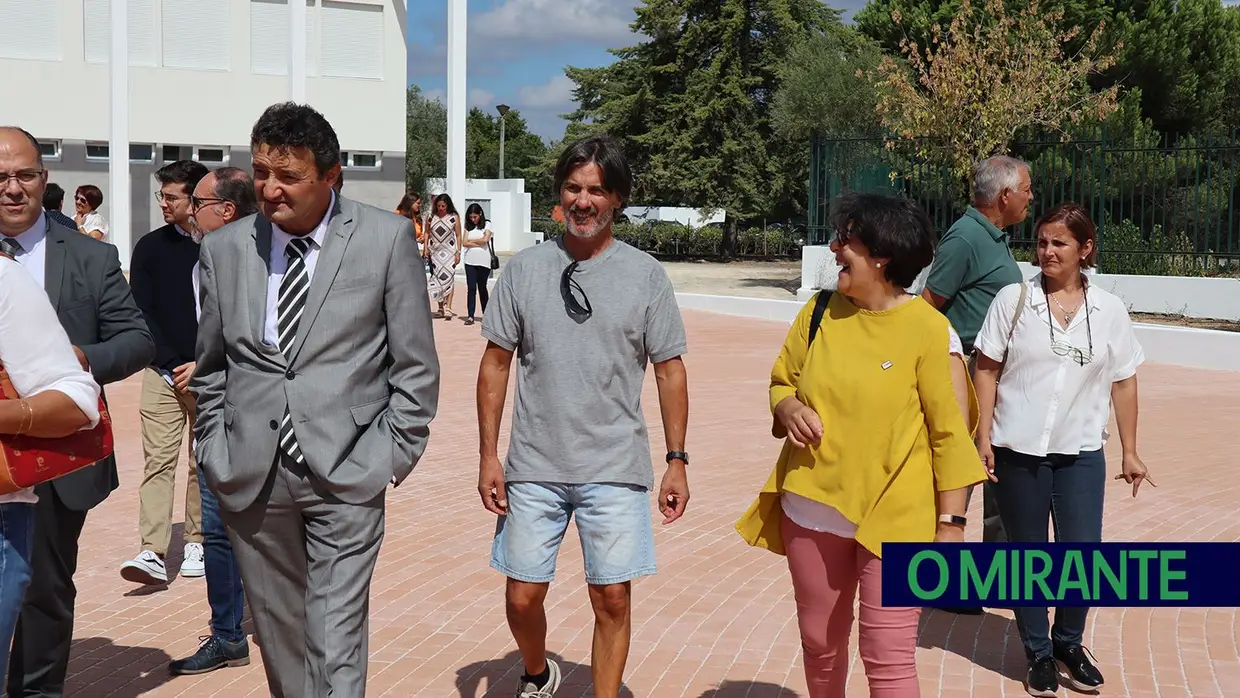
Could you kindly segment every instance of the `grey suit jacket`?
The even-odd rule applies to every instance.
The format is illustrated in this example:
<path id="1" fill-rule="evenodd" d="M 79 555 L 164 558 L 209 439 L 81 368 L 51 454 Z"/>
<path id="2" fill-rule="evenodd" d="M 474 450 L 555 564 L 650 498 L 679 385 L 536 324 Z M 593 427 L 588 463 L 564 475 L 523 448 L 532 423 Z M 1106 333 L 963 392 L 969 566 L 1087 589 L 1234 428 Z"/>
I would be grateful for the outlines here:
<path id="1" fill-rule="evenodd" d="M 102 386 L 123 380 L 149 365 L 155 354 L 155 347 L 142 314 L 135 302 L 120 266 L 116 247 L 52 222 L 45 243 L 44 288 L 71 342 L 82 350 L 96 381 Z M 111 456 L 93 465 L 52 481 L 50 485 L 70 510 L 86 511 L 101 503 L 119 485 L 115 457 Z"/>
<path id="2" fill-rule="evenodd" d="M 314 271 L 290 357 L 263 342 L 272 227 L 261 214 L 237 221 L 205 237 L 200 254 L 201 315 L 196 346 L 197 366 L 190 388 L 197 398 L 196 452 L 209 486 L 227 510 L 238 512 L 255 503 L 276 462 L 279 425 L 287 404 L 308 469 L 340 501 L 360 504 L 374 499 L 394 480 L 398 484 L 408 476 L 425 450 L 431 422 L 437 410 L 440 370 L 433 336 L 425 274 L 409 219 L 338 196 Z"/>

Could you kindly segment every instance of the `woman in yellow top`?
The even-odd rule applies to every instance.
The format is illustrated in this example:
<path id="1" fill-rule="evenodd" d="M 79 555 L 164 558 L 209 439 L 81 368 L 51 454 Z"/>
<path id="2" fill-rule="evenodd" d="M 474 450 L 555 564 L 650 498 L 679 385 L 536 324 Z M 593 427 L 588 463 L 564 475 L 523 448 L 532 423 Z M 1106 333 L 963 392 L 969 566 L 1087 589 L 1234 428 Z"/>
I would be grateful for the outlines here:
<path id="1" fill-rule="evenodd" d="M 873 698 L 916 698 L 919 694 L 914 654 L 920 608 L 883 608 L 881 598 L 882 543 L 890 542 L 962 542 L 967 488 L 986 478 L 953 386 L 948 321 L 938 311 L 906 290 L 933 258 L 935 238 L 931 221 L 916 204 L 901 198 L 869 194 L 848 194 L 838 202 L 831 248 L 841 268 L 837 292 L 830 299 L 812 345 L 808 339 L 814 300 L 796 318 L 772 371 L 770 398 L 777 436 L 788 436 L 774 471 L 757 499 L 736 526 L 747 542 L 787 556 L 795 594 L 810 698 L 843 698 L 849 666 L 848 642 L 855 598 L 860 588 L 859 647 Z"/>

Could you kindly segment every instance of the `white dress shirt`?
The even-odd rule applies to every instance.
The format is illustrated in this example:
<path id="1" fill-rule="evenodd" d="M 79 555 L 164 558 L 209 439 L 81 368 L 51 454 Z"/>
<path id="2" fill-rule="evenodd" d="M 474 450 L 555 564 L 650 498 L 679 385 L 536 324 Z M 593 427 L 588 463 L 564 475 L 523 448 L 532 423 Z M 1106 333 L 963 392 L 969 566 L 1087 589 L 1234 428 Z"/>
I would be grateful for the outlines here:
<path id="1" fill-rule="evenodd" d="M 99 419 L 98 402 L 101 390 L 91 375 L 82 369 L 68 339 L 44 290 L 26 270 L 9 259 L 0 257 L 0 359 L 17 393 L 23 397 L 30 397 L 48 390 L 57 390 L 68 396 L 91 421 L 84 429 L 94 428 Z M 0 503 L 17 502 L 37 502 L 37 497 L 31 488 L 0 496 Z"/>
<path id="2" fill-rule="evenodd" d="M 104 242 L 110 242 L 110 227 L 103 215 L 96 210 L 86 214 L 80 227 L 83 230 L 88 233 L 94 231 L 100 232 L 100 240 Z"/>
<path id="3" fill-rule="evenodd" d="M 267 290 L 266 314 L 264 332 L 264 342 L 272 347 L 278 347 L 278 298 L 280 286 L 288 265 L 286 250 L 288 243 L 295 237 L 272 223 L 272 233 L 271 248 L 269 252 L 269 272 Z M 333 192 L 331 201 L 326 214 L 315 229 L 307 236 L 312 242 L 304 256 L 304 261 L 308 282 L 312 281 L 318 254 L 325 240 L 332 212 L 335 206 L 335 193 Z"/>
<path id="4" fill-rule="evenodd" d="M 1067 329 L 1050 320 L 1048 303 L 1039 274 L 1028 281 L 1026 303 L 1008 347 L 1007 339 L 1020 293 L 1019 283 L 1002 288 L 992 303 L 977 338 L 976 349 L 992 359 L 1006 362 L 997 392 L 991 432 L 991 446 L 1004 447 L 1025 455 L 1044 456 L 1051 454 L 1074 455 L 1103 448 L 1111 403 L 1112 384 L 1132 377 L 1145 358 L 1123 301 L 1098 286 L 1087 286 L 1088 308 L 1077 309 Z M 1074 357 L 1055 354 L 1053 342 L 1063 349 L 1070 345 L 1087 354 L 1092 339 L 1092 359 L 1082 366 Z"/>
<path id="5" fill-rule="evenodd" d="M 33 226 L 14 238 L 23 250 L 15 256 L 16 261 L 21 264 L 40 287 L 45 287 L 46 234 L 48 225 L 44 212 L 40 214 Z"/>

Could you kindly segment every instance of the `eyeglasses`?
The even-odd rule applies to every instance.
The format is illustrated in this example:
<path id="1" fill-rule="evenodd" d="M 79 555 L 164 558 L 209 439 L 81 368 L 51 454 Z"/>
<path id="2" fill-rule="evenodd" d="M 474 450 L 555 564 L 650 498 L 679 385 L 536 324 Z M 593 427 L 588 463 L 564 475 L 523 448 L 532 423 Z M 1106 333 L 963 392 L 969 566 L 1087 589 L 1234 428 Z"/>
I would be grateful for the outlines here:
<path id="1" fill-rule="evenodd" d="M 1050 308 L 1050 298 L 1046 291 L 1046 285 L 1044 277 L 1042 283 L 1043 292 L 1047 297 L 1047 302 L 1050 337 L 1052 350 L 1055 355 L 1061 357 L 1067 357 L 1082 367 L 1091 362 L 1094 355 L 1092 340 L 1092 332 L 1090 312 L 1088 297 L 1088 285 L 1086 284 L 1083 289 L 1082 304 L 1085 310 L 1086 328 L 1088 343 L 1088 349 L 1081 349 L 1066 341 L 1056 339 L 1054 331 L 1056 321 Z"/>
<path id="2" fill-rule="evenodd" d="M 162 190 L 155 191 L 155 197 L 157 201 L 171 205 L 190 198 L 185 196 L 165 195 Z"/>
<path id="3" fill-rule="evenodd" d="M 43 169 L 25 169 L 12 173 L 0 172 L 0 189 L 5 188 L 8 184 L 10 178 L 15 178 L 20 185 L 24 187 L 28 187 L 36 183 L 47 171 Z"/>
<path id="4" fill-rule="evenodd" d="M 572 277 L 578 268 L 578 261 L 573 261 L 563 272 L 560 283 L 561 293 L 570 315 L 586 319 L 592 316 L 592 307 L 588 298 L 581 287 Z"/>
<path id="5" fill-rule="evenodd" d="M 190 196 L 191 208 L 195 211 L 199 210 L 201 207 L 210 203 L 224 203 L 228 201 L 221 198 Z"/>

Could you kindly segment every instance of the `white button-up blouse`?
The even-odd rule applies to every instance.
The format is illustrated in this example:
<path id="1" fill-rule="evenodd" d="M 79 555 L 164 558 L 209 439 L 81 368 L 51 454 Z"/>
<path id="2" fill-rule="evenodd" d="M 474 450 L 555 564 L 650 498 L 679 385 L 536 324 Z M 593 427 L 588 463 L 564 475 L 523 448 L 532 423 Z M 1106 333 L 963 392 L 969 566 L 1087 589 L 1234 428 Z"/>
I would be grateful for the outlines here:
<path id="1" fill-rule="evenodd" d="M 1008 345 L 1008 337 L 1020 293 L 1020 284 L 1009 285 L 998 292 L 988 311 L 976 341 L 977 350 L 991 359 L 1005 363 L 998 387 L 991 431 L 991 445 L 1034 456 L 1053 454 L 1074 455 L 1103 448 L 1111 404 L 1112 384 L 1134 376 L 1145 355 L 1136 339 L 1126 306 L 1118 297 L 1095 285 L 1087 285 L 1087 305 L 1075 312 L 1067 329 L 1052 320 L 1040 273 L 1027 281 L 1026 304 Z"/>

